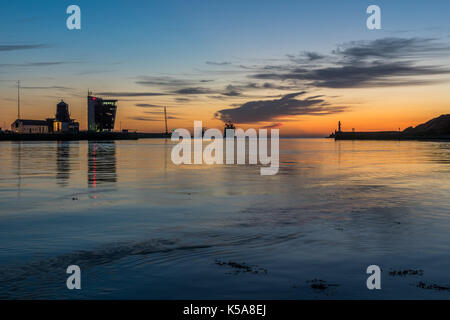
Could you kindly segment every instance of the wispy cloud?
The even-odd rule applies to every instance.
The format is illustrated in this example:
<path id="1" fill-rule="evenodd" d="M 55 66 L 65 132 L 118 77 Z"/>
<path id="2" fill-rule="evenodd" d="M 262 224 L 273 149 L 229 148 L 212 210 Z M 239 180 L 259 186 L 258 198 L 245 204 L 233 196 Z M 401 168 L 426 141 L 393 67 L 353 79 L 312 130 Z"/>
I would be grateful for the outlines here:
<path id="1" fill-rule="evenodd" d="M 297 63 L 308 63 L 324 59 L 326 58 L 326 56 L 320 53 L 307 51 L 304 51 L 298 55 L 286 54 L 287 58 L 291 61 Z"/>
<path id="2" fill-rule="evenodd" d="M 139 76 L 136 84 L 147 86 L 153 86 L 166 88 L 181 87 L 192 86 L 197 84 L 201 81 L 196 80 L 188 79 L 177 78 L 168 76 Z"/>
<path id="3" fill-rule="evenodd" d="M 330 66 L 330 60 L 325 61 L 329 65 L 315 66 L 310 66 L 291 58 L 296 63 L 285 65 L 268 65 L 261 68 L 257 73 L 250 75 L 251 78 L 265 80 L 291 81 L 305 83 L 309 86 L 335 88 L 351 88 L 413 85 L 434 83 L 434 79 L 424 79 L 424 77 L 431 77 L 450 73 L 450 68 L 431 64 L 426 65 L 422 62 L 430 57 L 446 55 L 450 53 L 450 47 L 439 43 L 433 39 L 412 38 L 408 39 L 398 38 L 385 38 L 371 41 L 357 41 L 341 45 L 332 52 L 334 63 Z M 319 60 L 326 57 L 308 53 L 307 55 L 314 60 Z"/>
<path id="4" fill-rule="evenodd" d="M 147 121 L 152 122 L 157 121 L 161 121 L 161 119 L 157 119 L 150 117 L 134 116 L 135 117 L 130 117 L 127 119 L 138 121 Z"/>
<path id="5" fill-rule="evenodd" d="M 204 62 L 209 65 L 216 66 L 224 66 L 231 65 L 231 62 L 224 61 L 222 62 L 208 61 Z"/>
<path id="6" fill-rule="evenodd" d="M 263 126 L 262 129 L 273 129 L 281 127 L 284 124 L 279 122 L 278 123 L 274 123 L 266 126 Z"/>
<path id="7" fill-rule="evenodd" d="M 239 96 L 242 94 L 241 91 L 241 89 L 237 87 L 232 85 L 229 85 L 225 88 L 225 92 L 222 93 L 223 95 L 232 97 Z"/>
<path id="8" fill-rule="evenodd" d="M 42 90 L 51 89 L 68 90 L 72 90 L 72 88 L 61 86 L 22 86 L 19 88 L 23 89 L 34 90 Z"/>
<path id="9" fill-rule="evenodd" d="M 137 121 L 154 122 L 163 122 L 164 120 L 165 119 L 161 117 L 157 118 L 151 117 L 139 116 L 135 116 L 133 117 L 129 117 L 128 119 Z M 168 116 L 168 119 L 179 119 L 177 118 L 172 116 Z"/>
<path id="10" fill-rule="evenodd" d="M 25 45 L 0 45 L 0 51 L 9 51 L 26 50 L 35 49 L 50 48 L 51 46 L 47 44 L 27 44 Z"/>
<path id="11" fill-rule="evenodd" d="M 66 64 L 75 63 L 72 61 L 45 61 L 43 62 L 32 62 L 16 64 L 0 64 L 0 67 L 45 67 L 58 65 L 62 65 Z"/>
<path id="12" fill-rule="evenodd" d="M 441 55 L 449 52 L 450 46 L 439 43 L 437 39 L 429 38 L 402 38 L 390 37 L 388 38 L 383 38 L 370 41 L 354 41 L 340 45 L 333 52 L 333 54 L 339 55 L 352 62 L 365 60 L 370 58 L 399 59 L 420 58 L 422 59 L 430 55 Z"/>
<path id="13" fill-rule="evenodd" d="M 210 87 L 209 83 L 213 82 L 213 79 L 197 79 L 168 76 L 140 76 L 136 82 L 137 84 L 154 88 L 156 88 L 166 95 L 196 95 L 209 94 L 214 92 L 214 89 Z"/>
<path id="14" fill-rule="evenodd" d="M 211 89 L 202 87 L 188 87 L 190 88 L 185 88 L 179 89 L 173 92 L 174 94 L 185 95 L 192 95 L 211 94 L 213 91 Z"/>
<path id="15" fill-rule="evenodd" d="M 163 96 L 168 94 L 157 92 L 96 92 L 97 95 L 99 95 L 111 97 L 136 97 L 155 96 Z"/>
<path id="16" fill-rule="evenodd" d="M 164 106 L 152 104 L 144 103 L 140 103 L 136 104 L 137 107 L 144 108 L 163 108 Z"/>
<path id="17" fill-rule="evenodd" d="M 432 76 L 446 74 L 450 74 L 450 69 L 440 67 L 426 66 L 416 66 L 409 62 L 393 62 L 391 63 L 373 63 L 361 65 L 348 65 L 337 67 L 331 67 L 312 70 L 300 69 L 295 69 L 287 73 L 266 73 L 254 75 L 255 78 L 263 79 L 294 80 L 301 80 L 308 81 L 309 85 L 318 87 L 339 88 L 377 87 L 407 85 L 427 84 L 431 80 L 421 80 L 410 78 L 420 76 Z"/>

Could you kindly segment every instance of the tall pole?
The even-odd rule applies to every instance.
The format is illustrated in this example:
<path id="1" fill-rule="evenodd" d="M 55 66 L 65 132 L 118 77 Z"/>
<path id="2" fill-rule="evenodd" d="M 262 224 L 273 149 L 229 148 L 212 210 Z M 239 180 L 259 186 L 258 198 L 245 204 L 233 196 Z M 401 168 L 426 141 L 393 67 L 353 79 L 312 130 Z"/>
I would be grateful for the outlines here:
<path id="1" fill-rule="evenodd" d="M 167 106 L 164 106 L 164 110 L 165 122 L 165 133 L 168 134 L 167 118 L 166 107 Z"/>
<path id="2" fill-rule="evenodd" d="M 17 81 L 18 91 L 18 119 L 20 119 L 20 80 Z"/>

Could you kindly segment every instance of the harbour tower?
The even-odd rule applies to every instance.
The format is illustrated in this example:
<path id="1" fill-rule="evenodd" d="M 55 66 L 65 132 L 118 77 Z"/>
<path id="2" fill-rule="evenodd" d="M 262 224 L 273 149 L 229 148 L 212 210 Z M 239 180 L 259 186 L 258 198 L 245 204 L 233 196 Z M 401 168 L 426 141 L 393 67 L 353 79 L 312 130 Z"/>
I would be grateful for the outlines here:
<path id="1" fill-rule="evenodd" d="M 117 107 L 117 100 L 106 100 L 99 97 L 92 96 L 92 95 L 89 91 L 88 96 L 88 110 L 87 114 L 88 118 L 88 131 L 93 132 L 109 132 L 113 130 L 115 123 Z"/>
<path id="2" fill-rule="evenodd" d="M 53 121 L 53 132 L 56 133 L 79 132 L 79 123 L 70 118 L 69 105 L 62 100 L 57 105 L 55 119 L 47 119 L 48 122 Z"/>

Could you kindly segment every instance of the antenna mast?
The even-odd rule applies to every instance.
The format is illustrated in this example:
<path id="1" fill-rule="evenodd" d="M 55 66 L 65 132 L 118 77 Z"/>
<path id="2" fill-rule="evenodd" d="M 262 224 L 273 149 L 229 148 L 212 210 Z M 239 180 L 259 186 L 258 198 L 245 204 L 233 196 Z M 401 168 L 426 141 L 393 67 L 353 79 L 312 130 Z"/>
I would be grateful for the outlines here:
<path id="1" fill-rule="evenodd" d="M 165 133 L 168 134 L 167 118 L 166 107 L 167 106 L 164 106 L 164 110 L 165 122 Z"/>
<path id="2" fill-rule="evenodd" d="M 20 113 L 20 80 L 17 81 L 18 97 L 18 119 L 20 119 L 21 118 Z"/>

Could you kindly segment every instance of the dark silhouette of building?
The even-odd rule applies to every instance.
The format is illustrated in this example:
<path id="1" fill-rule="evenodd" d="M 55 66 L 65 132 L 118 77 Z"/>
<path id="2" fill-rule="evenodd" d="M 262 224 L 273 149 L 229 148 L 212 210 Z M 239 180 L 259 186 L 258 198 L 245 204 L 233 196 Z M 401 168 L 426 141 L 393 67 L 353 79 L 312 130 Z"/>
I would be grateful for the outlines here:
<path id="1" fill-rule="evenodd" d="M 53 120 L 52 127 L 51 131 L 55 133 L 79 132 L 79 123 L 74 121 L 75 120 L 70 119 L 69 108 L 68 104 L 61 100 L 61 102 L 57 104 L 55 119 L 48 119 L 46 121 Z"/>
<path id="2" fill-rule="evenodd" d="M 105 100 L 101 98 L 89 95 L 88 96 L 88 131 L 99 132 L 110 131 L 114 129 L 117 107 L 117 100 Z"/>
<path id="3" fill-rule="evenodd" d="M 45 120 L 34 120 L 16 119 L 11 125 L 11 131 L 17 133 L 31 133 L 35 134 L 40 133 L 48 133 L 49 131 L 49 123 Z"/>
<path id="4" fill-rule="evenodd" d="M 61 102 L 57 104 L 57 108 L 55 118 L 55 120 L 63 122 L 66 122 L 70 121 L 70 117 L 69 113 L 68 104 L 66 104 L 62 99 Z"/>
<path id="5" fill-rule="evenodd" d="M 73 119 L 70 119 L 69 108 L 68 104 L 61 100 L 61 101 L 57 106 L 55 118 L 48 118 L 45 120 L 32 120 L 18 119 L 14 121 L 11 125 L 11 131 L 17 133 L 30 133 L 34 134 L 53 133 L 79 132 L 79 123 L 74 121 Z"/>
<path id="6" fill-rule="evenodd" d="M 233 135 L 234 133 L 235 128 L 234 124 L 230 121 L 229 121 L 225 123 L 224 132 L 224 137 L 228 136 L 227 135 L 227 130 L 233 130 Z"/>

